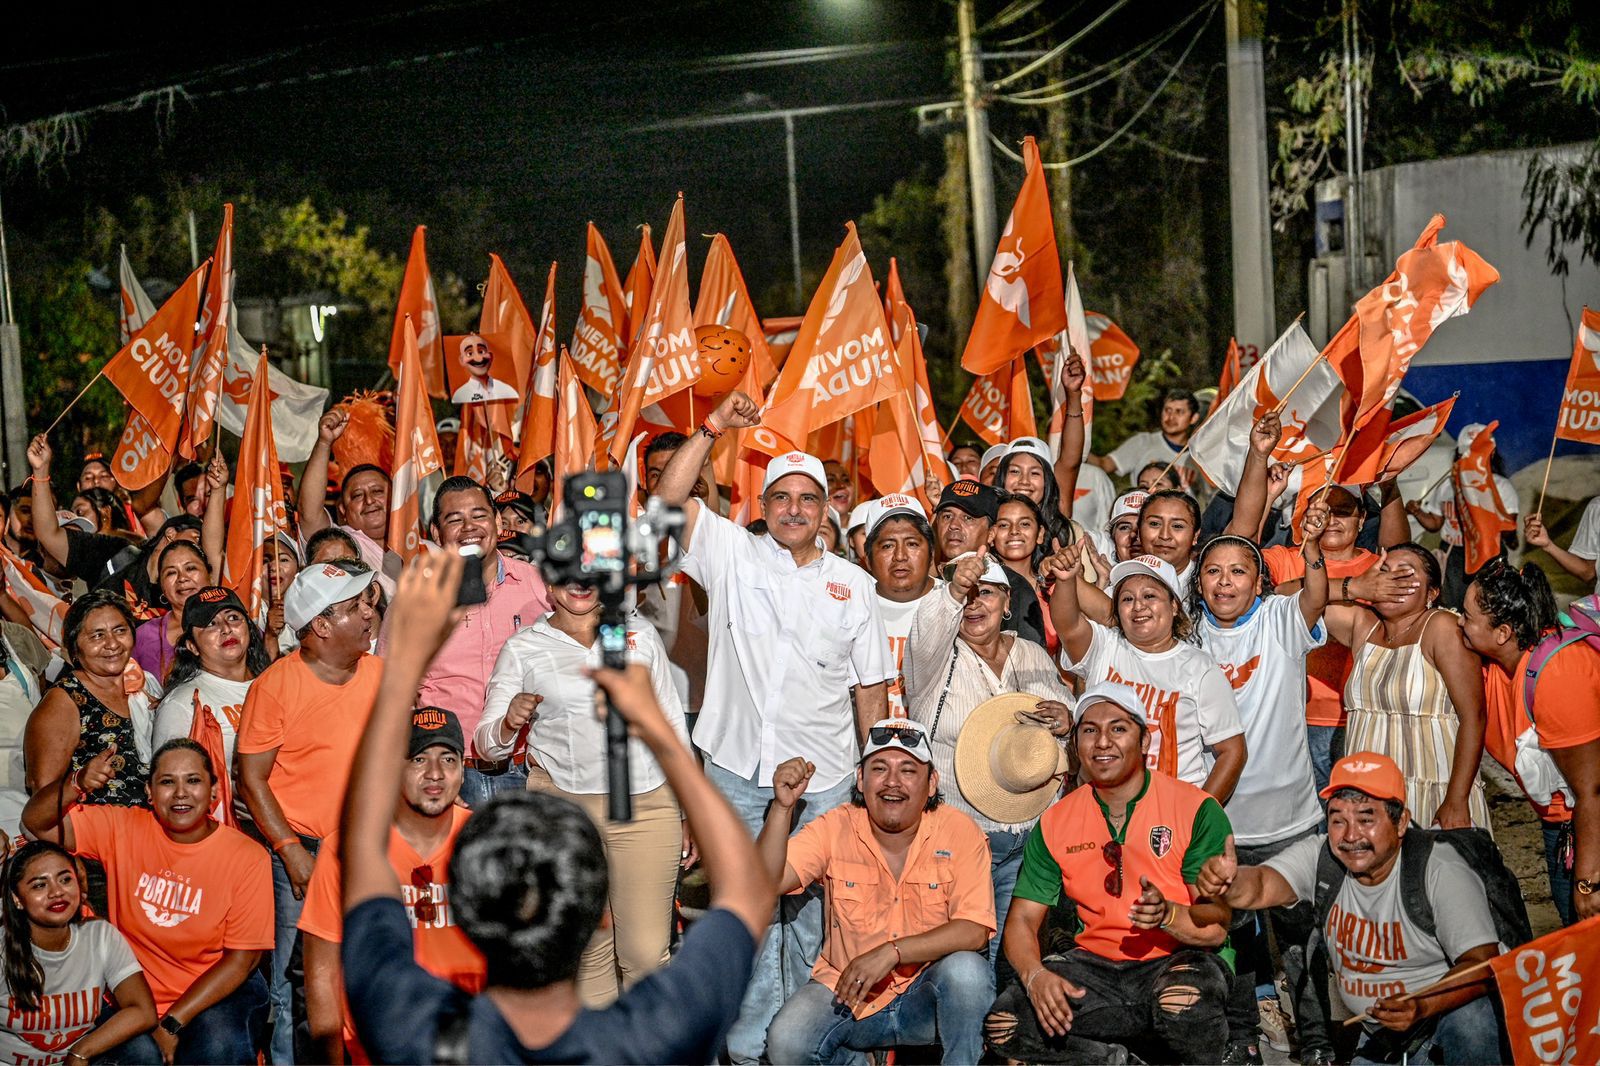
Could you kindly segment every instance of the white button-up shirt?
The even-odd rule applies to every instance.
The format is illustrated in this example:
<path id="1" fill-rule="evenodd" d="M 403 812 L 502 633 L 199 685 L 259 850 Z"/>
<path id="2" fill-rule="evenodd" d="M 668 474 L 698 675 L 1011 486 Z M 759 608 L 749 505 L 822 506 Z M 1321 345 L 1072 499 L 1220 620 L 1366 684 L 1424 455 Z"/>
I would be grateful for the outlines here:
<path id="1" fill-rule="evenodd" d="M 595 684 L 583 671 L 602 665 L 599 644 L 587 647 L 550 624 L 548 614 L 505 640 L 488 681 L 484 711 L 473 735 L 474 748 L 479 757 L 497 759 L 510 756 L 516 741 L 503 742 L 498 731 L 514 696 L 527 691 L 544 697 L 528 733 L 528 751 L 559 788 L 568 793 L 591 795 L 608 792 L 605 726 L 596 713 Z M 667 654 L 655 629 L 636 615 L 627 622 L 628 661 L 649 667 L 655 694 L 665 716 L 686 746 L 689 742 L 682 706 L 669 672 Z M 664 774 L 644 743 L 637 738 L 629 738 L 630 792 L 640 795 L 664 784 Z"/>
<path id="2" fill-rule="evenodd" d="M 705 694 L 694 736 L 696 745 L 717 765 L 769 788 L 774 770 L 784 760 L 799 756 L 814 763 L 817 789 L 835 786 L 854 770 L 859 754 L 851 685 L 869 686 L 892 679 L 896 673 L 878 606 L 874 579 L 859 567 L 827 552 L 804 567 L 797 567 L 790 552 L 768 535 L 757 537 L 701 505 L 683 570 L 706 589 L 709 602 L 709 640 Z"/>

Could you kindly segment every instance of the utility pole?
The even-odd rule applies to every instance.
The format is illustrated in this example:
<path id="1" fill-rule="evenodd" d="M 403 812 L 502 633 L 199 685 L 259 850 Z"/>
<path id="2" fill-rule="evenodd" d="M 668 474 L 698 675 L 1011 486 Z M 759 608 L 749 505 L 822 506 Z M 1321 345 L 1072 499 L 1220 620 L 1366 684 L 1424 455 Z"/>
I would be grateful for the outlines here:
<path id="1" fill-rule="evenodd" d="M 974 265 L 979 288 L 985 284 L 997 241 L 996 214 L 989 128 L 986 107 L 980 99 L 984 88 L 981 45 L 977 39 L 974 0 L 957 0 L 957 22 L 972 211 Z"/>
<path id="2" fill-rule="evenodd" d="M 798 193 L 794 117 L 792 112 L 785 112 L 783 116 L 786 138 L 786 151 L 794 295 L 794 306 L 798 312 L 803 314 L 805 306 L 802 277 L 801 249 L 798 216 Z"/>
<path id="3" fill-rule="evenodd" d="M 27 470 L 26 457 L 28 430 L 23 400 L 24 388 L 20 356 L 20 334 L 15 318 L 3 213 L 0 208 L 0 412 L 3 416 L 3 437 L 7 484 L 20 484 Z"/>
<path id="4" fill-rule="evenodd" d="M 1234 333 L 1242 347 L 1254 346 L 1257 353 L 1264 352 L 1275 338 L 1274 288 L 1268 192 L 1262 32 L 1265 0 L 1224 0 L 1228 99 L 1228 135 L 1234 314 Z"/>

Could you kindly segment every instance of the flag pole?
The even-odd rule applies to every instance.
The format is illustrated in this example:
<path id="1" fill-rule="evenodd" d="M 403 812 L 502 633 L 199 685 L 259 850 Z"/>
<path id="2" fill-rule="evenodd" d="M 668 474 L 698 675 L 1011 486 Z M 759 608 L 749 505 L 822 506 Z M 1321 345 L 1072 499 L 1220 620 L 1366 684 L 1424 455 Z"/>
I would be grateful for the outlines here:
<path id="1" fill-rule="evenodd" d="M 1545 501 L 1548 484 L 1552 466 L 1555 447 L 1559 438 L 1560 418 L 1558 414 L 1557 425 L 1552 435 L 1552 439 L 1545 466 L 1541 487 L 1538 505 L 1534 514 L 1542 519 L 1542 508 Z"/>
<path id="2" fill-rule="evenodd" d="M 46 430 L 43 432 L 47 437 L 59 423 L 65 415 L 82 397 L 88 390 L 104 373 L 103 365 L 90 380 L 69 403 L 65 406 Z"/>

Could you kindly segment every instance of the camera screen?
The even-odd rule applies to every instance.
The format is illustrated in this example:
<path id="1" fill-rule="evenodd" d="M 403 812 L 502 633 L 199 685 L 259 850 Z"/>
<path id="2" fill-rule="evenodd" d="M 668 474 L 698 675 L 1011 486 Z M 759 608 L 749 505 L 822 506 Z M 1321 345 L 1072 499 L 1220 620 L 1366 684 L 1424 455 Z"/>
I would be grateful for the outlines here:
<path id="1" fill-rule="evenodd" d="M 589 511 L 578 514 L 578 521 L 582 544 L 581 567 L 584 574 L 621 572 L 626 564 L 620 514 L 604 511 Z"/>

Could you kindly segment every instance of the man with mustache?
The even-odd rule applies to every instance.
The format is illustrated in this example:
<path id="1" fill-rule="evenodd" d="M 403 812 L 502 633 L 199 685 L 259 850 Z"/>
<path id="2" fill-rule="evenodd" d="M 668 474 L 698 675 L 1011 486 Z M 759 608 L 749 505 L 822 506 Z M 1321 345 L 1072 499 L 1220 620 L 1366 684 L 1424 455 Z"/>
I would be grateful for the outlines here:
<path id="1" fill-rule="evenodd" d="M 976 1063 L 982 1051 L 981 1022 L 993 996 L 991 967 L 983 953 L 995 924 L 987 838 L 968 815 L 939 804 L 939 777 L 923 727 L 903 719 L 886 719 L 873 725 L 855 776 L 851 803 L 822 815 L 790 837 L 796 807 L 816 767 L 803 759 L 789 759 L 773 772 L 774 797 L 756 846 L 782 894 L 799 893 L 815 882 L 827 885 L 832 913 L 831 929 L 808 982 L 788 1000 L 767 1031 L 767 1056 L 774 1063 L 831 1063 L 846 1051 L 864 1052 L 904 1044 L 942 1044 L 944 1063 Z"/>
<path id="2" fill-rule="evenodd" d="M 1342 1000 L 1351 1012 L 1367 1017 L 1365 1037 L 1356 1054 L 1356 1062 L 1442 1061 L 1457 1064 L 1504 1062 L 1495 1013 L 1483 982 L 1415 999 L 1406 995 L 1498 955 L 1502 949 L 1482 878 L 1453 847 L 1434 845 L 1426 858 L 1425 887 L 1437 928 L 1431 932 L 1417 924 L 1404 893 L 1402 846 L 1423 847 L 1422 837 L 1407 838 L 1412 819 L 1405 807 L 1406 784 L 1392 759 L 1374 752 L 1356 752 L 1336 762 L 1321 797 L 1328 801 L 1328 835 L 1306 838 L 1256 867 L 1238 867 L 1230 836 L 1225 854 L 1208 860 L 1199 873 L 1198 888 L 1242 910 L 1291 905 L 1311 898 L 1327 916 L 1323 931 Z M 1347 874 L 1330 889 L 1318 862 L 1326 849 Z M 1317 895 L 1335 890 L 1331 902 Z"/>
<path id="3" fill-rule="evenodd" d="M 974 552 L 989 543 L 991 530 L 998 516 L 999 493 L 991 484 L 960 478 L 944 490 L 935 509 L 933 521 L 937 559 L 941 566 L 968 552 Z"/>
<path id="4" fill-rule="evenodd" d="M 888 694 L 891 717 L 905 717 L 904 682 L 900 674 L 906 646 L 919 603 L 940 584 L 931 575 L 933 534 L 919 502 L 909 495 L 893 494 L 865 504 L 863 556 L 860 561 L 875 578 L 879 610 L 882 615 L 896 675 Z"/>
<path id="5" fill-rule="evenodd" d="M 759 425 L 758 405 L 737 391 L 722 400 L 700 428 L 676 450 L 657 482 L 656 493 L 666 505 L 684 507 L 684 574 L 704 588 L 708 598 L 708 641 L 705 692 L 692 738 L 706 756 L 706 771 L 754 833 L 760 830 L 773 794 L 780 753 L 796 753 L 815 765 L 818 785 L 798 820 L 802 824 L 847 801 L 860 748 L 871 724 L 887 717 L 887 682 L 896 676 L 871 576 L 823 548 L 819 533 L 828 503 L 827 474 L 818 458 L 797 451 L 778 456 L 766 468 L 761 495 L 767 532 L 755 537 L 691 495 L 715 440 L 724 432 Z M 735 1063 L 758 1061 L 769 1022 L 786 999 L 805 982 L 822 943 L 822 900 L 816 892 L 782 901 L 780 926 L 763 943 L 743 1009 L 727 1040 Z"/>

